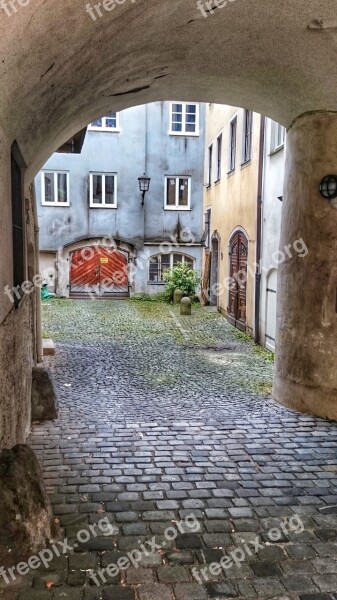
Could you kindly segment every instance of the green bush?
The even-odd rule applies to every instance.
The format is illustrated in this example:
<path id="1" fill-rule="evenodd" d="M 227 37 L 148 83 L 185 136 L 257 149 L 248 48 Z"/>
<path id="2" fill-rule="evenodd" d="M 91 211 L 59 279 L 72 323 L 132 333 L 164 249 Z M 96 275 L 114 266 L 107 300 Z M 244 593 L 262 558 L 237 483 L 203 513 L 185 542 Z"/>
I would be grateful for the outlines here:
<path id="1" fill-rule="evenodd" d="M 173 299 L 173 294 L 176 289 L 180 289 L 183 293 L 184 296 L 193 297 L 196 293 L 197 287 L 200 285 L 201 281 L 199 274 L 187 265 L 179 263 L 168 271 L 164 272 L 165 290 L 166 299 L 170 301 Z"/>

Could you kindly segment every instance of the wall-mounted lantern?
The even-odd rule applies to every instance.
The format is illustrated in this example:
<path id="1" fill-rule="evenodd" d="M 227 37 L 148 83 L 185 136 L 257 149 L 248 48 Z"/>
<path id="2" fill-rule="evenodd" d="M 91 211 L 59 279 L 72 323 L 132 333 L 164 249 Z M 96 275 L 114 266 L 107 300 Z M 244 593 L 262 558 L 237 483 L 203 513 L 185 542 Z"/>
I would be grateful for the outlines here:
<path id="1" fill-rule="evenodd" d="M 333 207 L 337 209 L 337 175 L 328 175 L 322 179 L 320 186 L 320 192 L 323 197 L 328 200 Z"/>
<path id="2" fill-rule="evenodd" d="M 151 178 L 149 178 L 144 172 L 143 176 L 139 177 L 138 180 L 139 184 L 139 188 L 142 194 L 142 206 L 144 206 L 145 195 L 149 190 Z"/>

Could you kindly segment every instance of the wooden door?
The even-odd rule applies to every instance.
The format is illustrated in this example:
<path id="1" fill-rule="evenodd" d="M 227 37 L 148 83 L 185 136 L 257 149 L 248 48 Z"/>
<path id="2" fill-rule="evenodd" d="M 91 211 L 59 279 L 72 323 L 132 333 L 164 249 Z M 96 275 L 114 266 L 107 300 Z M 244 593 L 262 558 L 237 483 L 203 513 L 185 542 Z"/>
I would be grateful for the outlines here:
<path id="1" fill-rule="evenodd" d="M 244 331 L 246 328 L 246 299 L 247 277 L 248 245 L 248 241 L 245 235 L 241 232 L 237 232 L 231 239 L 230 244 L 230 276 L 233 281 L 230 286 L 228 307 L 227 311 L 228 321 L 236 327 Z"/>
<path id="2" fill-rule="evenodd" d="M 121 251 L 100 246 L 93 246 L 76 250 L 71 254 L 70 273 L 70 293 L 89 293 L 97 295 L 99 297 L 106 294 L 121 295 L 128 293 L 129 286 L 128 277 L 128 261 L 127 254 Z"/>

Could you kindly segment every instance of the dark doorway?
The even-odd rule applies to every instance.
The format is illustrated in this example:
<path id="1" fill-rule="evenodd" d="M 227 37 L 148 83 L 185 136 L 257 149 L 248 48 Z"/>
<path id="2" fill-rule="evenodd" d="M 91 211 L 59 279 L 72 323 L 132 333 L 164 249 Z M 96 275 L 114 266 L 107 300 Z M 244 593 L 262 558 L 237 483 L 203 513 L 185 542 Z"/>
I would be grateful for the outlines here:
<path id="1" fill-rule="evenodd" d="M 211 259 L 210 282 L 210 306 L 218 306 L 218 302 L 219 296 L 216 287 L 218 283 L 219 273 L 219 241 L 217 237 L 213 237 L 211 245 Z"/>

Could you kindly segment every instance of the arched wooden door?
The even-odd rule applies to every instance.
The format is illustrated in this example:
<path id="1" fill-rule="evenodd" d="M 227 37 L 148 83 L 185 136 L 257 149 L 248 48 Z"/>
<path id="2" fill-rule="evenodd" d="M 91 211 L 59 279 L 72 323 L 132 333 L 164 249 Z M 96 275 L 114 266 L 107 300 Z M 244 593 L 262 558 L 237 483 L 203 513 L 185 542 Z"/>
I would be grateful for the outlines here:
<path id="1" fill-rule="evenodd" d="M 101 246 L 88 246 L 84 248 L 76 250 L 70 256 L 70 295 L 85 294 L 100 297 L 107 295 L 112 296 L 126 296 L 129 292 L 128 267 L 128 257 L 126 252 Z"/>
<path id="2" fill-rule="evenodd" d="M 248 241 L 245 235 L 240 230 L 233 235 L 230 241 L 230 278 L 234 280 L 230 287 L 229 294 L 229 300 L 227 312 L 227 317 L 229 322 L 240 330 L 245 331 L 246 327 L 246 300 L 247 278 L 248 246 Z"/>

